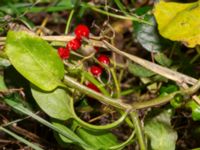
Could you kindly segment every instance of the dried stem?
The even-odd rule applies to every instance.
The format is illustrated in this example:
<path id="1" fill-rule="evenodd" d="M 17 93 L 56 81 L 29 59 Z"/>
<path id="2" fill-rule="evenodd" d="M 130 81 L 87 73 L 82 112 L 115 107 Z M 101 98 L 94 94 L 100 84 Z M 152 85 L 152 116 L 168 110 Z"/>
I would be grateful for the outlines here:
<path id="1" fill-rule="evenodd" d="M 198 80 L 189 76 L 183 74 L 161 66 L 151 62 L 138 57 L 127 53 L 120 50 L 115 47 L 109 43 L 107 41 L 103 40 L 103 43 L 111 50 L 116 53 L 120 55 L 122 55 L 128 58 L 138 64 L 158 74 L 162 76 L 172 80 L 181 84 L 186 83 L 192 85 L 194 85 Z"/>

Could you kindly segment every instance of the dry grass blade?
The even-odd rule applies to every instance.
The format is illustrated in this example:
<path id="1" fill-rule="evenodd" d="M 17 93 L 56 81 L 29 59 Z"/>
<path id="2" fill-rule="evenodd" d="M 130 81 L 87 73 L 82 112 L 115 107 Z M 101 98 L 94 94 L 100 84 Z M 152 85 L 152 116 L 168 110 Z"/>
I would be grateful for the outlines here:
<path id="1" fill-rule="evenodd" d="M 127 53 L 120 50 L 115 47 L 109 43 L 107 41 L 103 40 L 103 44 L 106 46 L 111 50 L 116 53 L 120 55 L 122 55 L 128 58 L 138 64 L 158 74 L 164 77 L 179 83 L 180 84 L 186 83 L 192 85 L 196 84 L 198 80 L 189 76 L 183 74 L 172 70 L 161 66 L 151 62 L 138 57 Z"/>

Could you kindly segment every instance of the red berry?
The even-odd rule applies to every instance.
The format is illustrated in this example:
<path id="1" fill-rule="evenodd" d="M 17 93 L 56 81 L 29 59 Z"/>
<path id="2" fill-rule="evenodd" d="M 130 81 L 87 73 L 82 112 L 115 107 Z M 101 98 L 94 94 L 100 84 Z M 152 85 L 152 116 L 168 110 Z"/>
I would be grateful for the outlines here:
<path id="1" fill-rule="evenodd" d="M 58 49 L 58 53 L 61 59 L 68 59 L 70 55 L 70 53 L 69 49 L 63 47 L 59 47 Z"/>
<path id="2" fill-rule="evenodd" d="M 108 56 L 101 54 L 103 55 L 101 55 L 97 58 L 99 62 L 105 64 L 105 65 L 109 65 L 110 64 L 110 60 Z"/>
<path id="3" fill-rule="evenodd" d="M 100 76 L 102 73 L 102 68 L 98 66 L 94 66 L 90 67 L 90 72 L 95 76 Z"/>
<path id="4" fill-rule="evenodd" d="M 93 84 L 89 82 L 89 83 L 86 84 L 87 87 L 97 92 L 101 92 L 100 91 L 97 86 L 96 86 Z"/>
<path id="5" fill-rule="evenodd" d="M 74 30 L 76 37 L 80 40 L 82 40 L 83 37 L 88 38 L 89 38 L 89 35 L 90 31 L 86 25 L 80 24 L 74 29 L 76 30 Z"/>
<path id="6" fill-rule="evenodd" d="M 72 40 L 67 43 L 66 48 L 70 50 L 74 50 L 75 51 L 80 48 L 81 44 L 80 40 L 79 40 L 76 38 Z"/>

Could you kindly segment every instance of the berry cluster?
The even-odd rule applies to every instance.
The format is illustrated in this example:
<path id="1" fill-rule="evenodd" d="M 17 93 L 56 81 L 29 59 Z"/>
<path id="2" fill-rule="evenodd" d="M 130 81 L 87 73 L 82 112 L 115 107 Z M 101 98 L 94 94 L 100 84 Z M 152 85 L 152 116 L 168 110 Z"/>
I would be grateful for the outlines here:
<path id="1" fill-rule="evenodd" d="M 75 28 L 74 32 L 76 36 L 76 37 L 67 43 L 66 47 L 59 47 L 58 49 L 58 53 L 61 59 L 68 59 L 70 55 L 70 51 L 72 50 L 74 51 L 78 50 L 81 46 L 84 37 L 85 38 L 89 38 L 89 35 L 90 31 L 87 26 L 83 25 L 84 24 L 80 24 Z M 104 65 L 108 65 L 110 64 L 110 60 L 109 57 L 103 54 L 102 54 L 97 58 L 100 64 L 102 64 L 101 66 L 99 65 L 94 65 L 89 68 L 89 71 L 96 77 L 100 77 L 103 71 L 103 67 Z M 100 92 L 100 90 L 92 83 L 89 82 L 85 85 L 89 88 L 97 92 Z M 97 53 L 98 51 L 98 47 L 94 47 Z"/>
<path id="2" fill-rule="evenodd" d="M 66 47 L 59 47 L 58 49 L 58 53 L 61 59 L 68 59 L 70 55 L 70 50 L 74 50 L 74 51 L 78 50 L 81 46 L 83 38 L 89 38 L 89 35 L 90 31 L 87 26 L 81 24 L 79 25 L 75 28 L 74 32 L 76 36 L 76 37 L 67 43 Z"/>

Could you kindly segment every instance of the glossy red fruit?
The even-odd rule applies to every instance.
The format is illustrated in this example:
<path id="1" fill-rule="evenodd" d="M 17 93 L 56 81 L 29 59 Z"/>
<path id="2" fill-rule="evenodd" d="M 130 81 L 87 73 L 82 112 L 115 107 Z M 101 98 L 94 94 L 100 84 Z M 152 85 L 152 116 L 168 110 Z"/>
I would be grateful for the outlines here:
<path id="1" fill-rule="evenodd" d="M 60 47 L 56 50 L 58 50 L 58 53 L 61 59 L 68 59 L 70 55 L 70 53 L 69 49 L 62 47 Z"/>
<path id="2" fill-rule="evenodd" d="M 73 39 L 67 43 L 66 47 L 67 49 L 76 51 L 77 50 L 80 48 L 81 44 L 80 39 L 79 41 L 76 37 L 75 39 Z"/>
<path id="3" fill-rule="evenodd" d="M 110 64 L 110 60 L 108 56 L 101 54 L 103 55 L 101 55 L 97 58 L 99 62 L 105 64 L 105 65 L 109 65 Z"/>
<path id="4" fill-rule="evenodd" d="M 74 31 L 76 36 L 79 40 L 82 40 L 83 37 L 88 38 L 89 38 L 89 34 L 90 32 L 89 28 L 85 25 L 81 24 L 79 24 L 75 29 Z"/>
<path id="5" fill-rule="evenodd" d="M 93 84 L 89 82 L 89 83 L 86 84 L 87 87 L 97 92 L 101 92 L 100 91 L 97 86 L 96 86 Z"/>
<path id="6" fill-rule="evenodd" d="M 102 73 L 102 68 L 99 66 L 91 66 L 93 67 L 89 67 L 91 68 L 89 69 L 91 73 L 95 76 L 100 76 Z"/>

